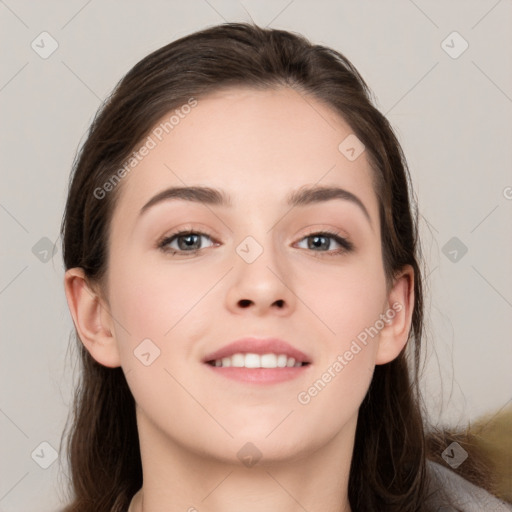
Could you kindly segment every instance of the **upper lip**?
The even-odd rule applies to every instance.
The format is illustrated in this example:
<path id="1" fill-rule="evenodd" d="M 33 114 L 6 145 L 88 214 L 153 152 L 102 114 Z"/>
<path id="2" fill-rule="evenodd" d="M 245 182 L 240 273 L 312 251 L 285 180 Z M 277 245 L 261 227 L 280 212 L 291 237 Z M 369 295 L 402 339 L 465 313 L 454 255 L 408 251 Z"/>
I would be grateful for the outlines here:
<path id="1" fill-rule="evenodd" d="M 235 341 L 226 345 L 215 351 L 210 353 L 203 358 L 203 362 L 215 361 L 225 357 L 229 357 L 237 353 L 250 353 L 262 355 L 267 353 L 284 354 L 289 358 L 293 357 L 297 361 L 306 363 L 310 363 L 311 361 L 308 355 L 293 346 L 289 343 L 281 339 L 275 338 L 261 338 L 247 337 Z"/>

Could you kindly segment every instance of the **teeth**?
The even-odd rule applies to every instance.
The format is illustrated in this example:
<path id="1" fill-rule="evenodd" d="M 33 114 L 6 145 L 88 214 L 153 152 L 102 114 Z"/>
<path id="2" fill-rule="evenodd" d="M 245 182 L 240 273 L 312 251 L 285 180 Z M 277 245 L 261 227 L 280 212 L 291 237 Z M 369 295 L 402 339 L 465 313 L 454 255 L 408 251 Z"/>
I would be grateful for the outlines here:
<path id="1" fill-rule="evenodd" d="M 282 355 L 277 356 L 277 367 L 281 368 L 286 367 L 287 361 L 287 356 L 282 354 Z"/>
<path id="2" fill-rule="evenodd" d="M 236 353 L 230 357 L 226 357 L 214 361 L 213 365 L 217 367 L 235 367 L 258 368 L 274 368 L 295 367 L 299 367 L 303 365 L 300 361 L 296 361 L 293 357 L 288 357 L 284 354 L 278 354 L 270 353 L 261 355 L 252 353 L 248 353 L 244 354 L 240 353 Z"/>

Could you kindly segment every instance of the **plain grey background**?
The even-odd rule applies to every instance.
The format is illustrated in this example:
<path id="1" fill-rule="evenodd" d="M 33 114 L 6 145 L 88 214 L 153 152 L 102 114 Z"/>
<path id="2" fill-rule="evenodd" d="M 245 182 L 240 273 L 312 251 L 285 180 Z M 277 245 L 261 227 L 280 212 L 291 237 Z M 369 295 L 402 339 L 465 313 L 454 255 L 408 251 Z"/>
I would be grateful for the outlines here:
<path id="1" fill-rule="evenodd" d="M 2 344 L 0 414 L 1 439 L 0 508 L 2 512 L 54 511 L 63 504 L 66 465 L 64 452 L 57 454 L 77 375 L 67 348 L 72 326 L 64 296 L 59 230 L 72 160 L 97 109 L 116 83 L 134 64 L 150 52 L 186 34 L 225 21 L 249 21 L 302 33 L 313 41 L 340 50 L 355 64 L 375 94 L 378 106 L 394 126 L 407 156 L 419 204 L 426 267 L 427 317 L 427 352 L 423 386 L 431 422 L 457 426 L 503 408 L 511 401 L 512 261 L 512 29 L 512 2 L 508 0 L 451 1 L 403 0 L 392 1 L 214 0 L 127 2 L 90 0 L 32 2 L 21 0 L 0 1 L 3 58 L 0 73 L 0 102 L 2 125 L 0 219 L 2 231 L 2 269 L 0 295 Z M 56 253 L 51 258 L 51 246 L 57 243 Z"/>

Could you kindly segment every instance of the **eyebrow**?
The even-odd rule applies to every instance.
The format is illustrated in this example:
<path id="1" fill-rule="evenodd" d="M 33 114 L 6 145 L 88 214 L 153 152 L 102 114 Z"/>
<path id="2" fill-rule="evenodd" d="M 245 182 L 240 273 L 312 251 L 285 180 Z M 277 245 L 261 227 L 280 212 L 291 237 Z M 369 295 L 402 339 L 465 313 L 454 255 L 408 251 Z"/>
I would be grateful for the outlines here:
<path id="1" fill-rule="evenodd" d="M 162 191 L 153 197 L 141 208 L 140 215 L 157 204 L 168 200 L 177 199 L 206 204 L 214 206 L 232 206 L 232 202 L 230 196 L 222 190 L 203 186 L 186 186 L 182 187 L 171 187 Z M 291 193 L 287 198 L 286 203 L 292 207 L 304 206 L 334 199 L 339 199 L 347 201 L 358 206 L 365 216 L 370 224 L 372 225 L 371 219 L 367 209 L 361 200 L 354 194 L 340 187 L 328 186 L 315 186 L 311 187 L 304 187 Z"/>

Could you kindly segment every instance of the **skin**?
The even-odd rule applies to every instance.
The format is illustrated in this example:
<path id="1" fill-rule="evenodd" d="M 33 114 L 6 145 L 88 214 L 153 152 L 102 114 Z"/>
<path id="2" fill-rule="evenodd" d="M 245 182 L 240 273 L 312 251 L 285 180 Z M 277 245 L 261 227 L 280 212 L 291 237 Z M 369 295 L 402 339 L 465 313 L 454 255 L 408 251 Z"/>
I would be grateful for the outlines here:
<path id="1" fill-rule="evenodd" d="M 122 367 L 135 401 L 145 484 L 132 503 L 134 512 L 181 511 L 191 510 L 218 512 L 277 510 L 284 512 L 350 511 L 347 488 L 358 410 L 369 386 L 375 365 L 394 360 L 407 342 L 414 299 L 412 268 L 407 267 L 388 288 L 383 269 L 377 197 L 372 186 L 372 173 L 365 153 L 351 162 L 337 148 L 353 130 L 324 104 L 288 88 L 260 91 L 238 88 L 221 91 L 199 100 L 197 106 L 122 180 L 119 200 L 112 219 L 107 278 L 101 287 L 86 283 L 81 268 L 67 270 L 65 280 L 66 296 L 81 341 L 97 361 L 108 367 Z M 206 354 L 244 336 L 281 337 L 310 356 L 313 364 L 297 379 L 273 385 L 242 384 L 217 375 L 200 361 Z M 298 402 L 297 394 L 308 389 L 349 347 L 356 336 L 374 323 L 395 302 L 403 307 L 306 406 Z M 233 199 L 230 208 L 174 199 L 158 203 L 140 215 L 142 206 L 167 187 L 199 184 L 224 190 Z M 336 199 L 290 209 L 284 201 L 290 191 L 313 185 L 335 185 L 354 193 L 366 207 L 371 222 L 353 202 Z M 157 247 L 158 241 L 180 227 L 206 233 L 199 253 L 170 255 Z M 352 252 L 333 253 L 341 247 L 331 238 L 328 249 L 308 248 L 308 236 L 324 229 L 335 230 L 355 244 Z M 263 253 L 251 264 L 240 257 L 235 248 L 249 235 L 263 248 Z M 160 356 L 146 367 L 133 352 L 147 337 L 160 349 Z M 245 467 L 236 454 L 249 441 L 263 456 L 253 467 Z"/>

